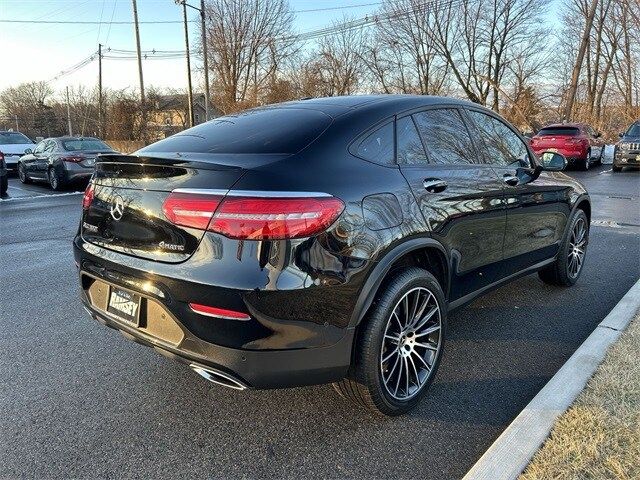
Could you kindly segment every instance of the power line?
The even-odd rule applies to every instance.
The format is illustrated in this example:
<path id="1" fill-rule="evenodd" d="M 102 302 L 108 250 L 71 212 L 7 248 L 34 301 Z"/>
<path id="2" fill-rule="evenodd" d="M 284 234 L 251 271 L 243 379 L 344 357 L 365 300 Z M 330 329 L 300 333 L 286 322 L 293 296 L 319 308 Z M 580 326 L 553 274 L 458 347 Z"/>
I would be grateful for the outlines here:
<path id="1" fill-rule="evenodd" d="M 115 25 L 131 25 L 135 22 L 129 21 L 67 21 L 45 20 L 30 20 L 8 19 L 0 19 L 0 23 L 21 24 L 60 24 L 64 25 L 68 24 L 85 25 L 100 25 L 104 24 Z M 182 24 L 182 21 L 164 20 L 159 20 L 155 21 L 139 21 L 138 24 Z"/>
<path id="2" fill-rule="evenodd" d="M 129 21 L 113 21 L 113 13 L 110 21 L 68 21 L 46 20 L 32 19 L 34 20 L 8 19 L 0 19 L 0 23 L 36 24 L 76 24 L 99 25 L 130 25 L 135 22 Z M 311 13 L 327 11 L 334 11 L 373 6 L 379 6 L 383 2 L 370 2 L 368 3 L 354 4 L 335 7 L 314 8 L 310 9 L 295 10 L 292 12 L 296 14 L 303 13 Z M 139 21 L 138 24 L 173 24 L 184 23 L 179 20 L 155 20 L 151 21 Z M 114 12 L 116 2 L 114 2 Z"/>
<path id="3" fill-rule="evenodd" d="M 272 40 L 297 41 L 304 41 L 313 40 L 338 33 L 365 28 L 381 22 L 399 18 L 415 13 L 421 13 L 429 9 L 438 0 L 429 0 L 420 4 L 401 9 L 397 8 L 385 13 L 381 13 L 335 24 L 335 25 L 284 37 L 276 38 Z M 174 51 L 148 50 L 142 52 L 144 60 L 166 60 L 184 58 L 185 51 Z M 107 49 L 108 55 L 103 54 L 103 58 L 114 60 L 128 60 L 136 58 L 134 50 Z M 93 52 L 90 56 L 66 70 L 62 71 L 50 81 L 57 80 L 62 77 L 71 74 L 95 60 L 97 52 Z M 436 6 L 436 10 L 443 7 L 451 8 L 465 0 L 450 0 L 447 4 Z M 163 21 L 159 23 L 177 23 L 173 21 Z M 134 22 L 118 22 L 130 24 Z"/>

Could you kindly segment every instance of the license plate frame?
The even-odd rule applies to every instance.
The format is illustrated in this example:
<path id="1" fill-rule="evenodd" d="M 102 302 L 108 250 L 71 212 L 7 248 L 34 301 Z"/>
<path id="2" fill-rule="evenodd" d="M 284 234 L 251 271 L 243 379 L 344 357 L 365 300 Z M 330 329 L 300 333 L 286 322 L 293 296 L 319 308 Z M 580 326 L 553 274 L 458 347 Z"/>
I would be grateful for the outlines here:
<path id="1" fill-rule="evenodd" d="M 122 321 L 130 325 L 137 327 L 139 326 L 139 321 L 141 302 L 141 296 L 130 291 L 113 286 L 109 287 L 109 293 L 107 307 L 107 312 Z"/>

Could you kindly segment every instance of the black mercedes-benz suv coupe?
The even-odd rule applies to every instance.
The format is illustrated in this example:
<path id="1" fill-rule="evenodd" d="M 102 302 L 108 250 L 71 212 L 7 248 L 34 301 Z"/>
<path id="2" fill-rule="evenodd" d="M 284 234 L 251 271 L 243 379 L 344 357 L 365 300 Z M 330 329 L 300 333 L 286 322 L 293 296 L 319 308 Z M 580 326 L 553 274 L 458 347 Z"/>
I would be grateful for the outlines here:
<path id="1" fill-rule="evenodd" d="M 569 286 L 580 277 L 588 241 L 591 206 L 584 187 L 559 171 L 567 164 L 563 156 L 544 152 L 538 160 L 518 131 L 493 112 L 465 101 L 427 96 L 382 95 L 309 99 L 269 106 L 215 119 L 153 144 L 130 155 L 101 155 L 83 199 L 83 212 L 74 248 L 84 306 L 94 319 L 163 354 L 182 361 L 208 380 L 235 389 L 289 387 L 332 382 L 340 394 L 383 414 L 396 415 L 413 408 L 432 381 L 442 357 L 447 328 L 447 312 L 514 278 L 537 271 L 544 283 Z"/>

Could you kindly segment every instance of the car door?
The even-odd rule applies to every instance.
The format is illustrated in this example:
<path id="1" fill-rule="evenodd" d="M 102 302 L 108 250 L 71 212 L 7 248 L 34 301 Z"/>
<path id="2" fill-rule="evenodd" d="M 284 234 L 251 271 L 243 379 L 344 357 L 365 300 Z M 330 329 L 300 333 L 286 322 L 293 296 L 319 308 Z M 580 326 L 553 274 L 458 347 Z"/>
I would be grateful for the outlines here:
<path id="1" fill-rule="evenodd" d="M 501 261 L 505 223 L 505 212 L 502 203 L 502 185 L 491 167 L 483 163 L 474 145 L 460 110 L 454 107 L 428 109 L 397 119 L 397 156 L 401 171 L 411 187 L 432 236 L 445 246 L 449 254 L 452 279 L 448 300 L 454 301 L 481 289 L 494 281 Z"/>
<path id="2" fill-rule="evenodd" d="M 37 169 L 37 163 L 38 159 L 43 153 L 46 147 L 47 141 L 43 140 L 36 144 L 31 153 L 21 157 L 21 162 L 23 165 L 25 170 L 30 177 L 35 178 L 40 178 Z"/>
<path id="3" fill-rule="evenodd" d="M 512 127 L 496 116 L 480 110 L 468 109 L 468 114 L 478 133 L 478 137 L 482 140 L 487 163 L 491 164 L 497 175 L 503 182 L 504 201 L 506 208 L 506 226 L 504 240 L 503 261 L 500 276 L 505 277 L 532 266 L 554 256 L 557 252 L 562 234 L 562 222 L 560 218 L 559 200 L 561 192 L 561 186 L 554 178 L 555 173 L 543 172 L 536 176 L 533 172 L 534 163 L 533 155 L 522 138 Z"/>
<path id="4" fill-rule="evenodd" d="M 47 179 L 48 177 L 49 159 L 52 154 L 55 150 L 56 146 L 56 140 L 50 139 L 46 141 L 45 147 L 42 153 L 37 157 L 36 164 L 36 169 L 38 173 L 39 177 Z"/>

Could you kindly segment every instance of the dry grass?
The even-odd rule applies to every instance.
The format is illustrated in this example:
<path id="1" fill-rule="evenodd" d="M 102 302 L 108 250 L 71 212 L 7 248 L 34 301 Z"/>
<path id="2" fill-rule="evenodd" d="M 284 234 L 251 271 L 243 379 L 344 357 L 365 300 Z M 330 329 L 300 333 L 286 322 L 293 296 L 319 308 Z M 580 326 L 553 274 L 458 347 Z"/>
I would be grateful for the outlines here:
<path id="1" fill-rule="evenodd" d="M 615 345 L 609 351 L 603 363 L 569 410 L 559 418 L 549 438 L 535 456 L 519 480 L 549 479 L 640 479 L 640 316 L 637 316 Z"/>

